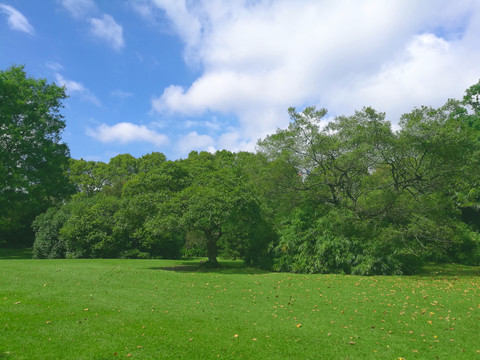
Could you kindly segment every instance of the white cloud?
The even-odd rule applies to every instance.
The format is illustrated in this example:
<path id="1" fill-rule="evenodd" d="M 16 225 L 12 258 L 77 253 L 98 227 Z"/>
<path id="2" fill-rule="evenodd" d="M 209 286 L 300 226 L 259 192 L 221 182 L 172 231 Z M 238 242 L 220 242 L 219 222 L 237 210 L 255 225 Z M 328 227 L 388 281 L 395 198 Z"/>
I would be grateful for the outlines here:
<path id="1" fill-rule="evenodd" d="M 61 5 L 74 17 L 79 19 L 85 17 L 87 14 L 96 10 L 96 6 L 93 0 L 60 0 Z"/>
<path id="2" fill-rule="evenodd" d="M 102 18 L 92 18 L 89 20 L 91 27 L 91 33 L 96 36 L 110 44 L 113 48 L 118 51 L 122 49 L 125 44 L 123 36 L 123 27 L 116 22 L 113 17 L 105 13 Z"/>
<path id="3" fill-rule="evenodd" d="M 104 124 L 99 125 L 95 130 L 88 128 L 87 131 L 87 135 L 105 143 L 112 143 L 116 142 L 123 144 L 134 142 L 141 142 L 143 141 L 151 143 L 158 147 L 168 143 L 168 138 L 164 135 L 149 129 L 143 125 L 138 125 L 127 122 L 122 122 L 111 126 Z"/>
<path id="4" fill-rule="evenodd" d="M 467 87 L 477 81 L 480 76 L 480 49 L 477 44 L 480 33 L 480 3 L 472 0 L 425 0 L 420 2 L 415 0 L 339 0 L 334 2 L 311 0 L 298 1 L 286 0 L 271 1 L 267 0 L 252 1 L 202 0 L 196 2 L 156 0 L 137 0 L 143 7 L 162 11 L 171 23 L 171 27 L 185 44 L 185 61 L 200 68 L 200 76 L 187 87 L 172 84 L 164 89 L 162 95 L 152 100 L 152 109 L 159 113 L 179 114 L 196 116 L 209 112 L 235 115 L 239 122 L 238 128 L 228 132 L 237 136 L 218 136 L 212 144 L 218 146 L 222 143 L 235 142 L 230 148 L 251 148 L 257 139 L 288 123 L 287 108 L 293 106 L 315 105 L 328 108 L 330 113 L 350 115 L 356 109 L 372 105 L 396 123 L 402 112 L 407 112 L 417 105 L 440 105 L 450 97 L 460 98 Z"/>
<path id="5" fill-rule="evenodd" d="M 97 106 L 101 105 L 100 101 L 90 90 L 85 87 L 82 83 L 71 80 L 65 79 L 61 74 L 57 73 L 55 75 L 56 82 L 61 86 L 65 86 L 69 95 L 78 95 L 81 99 L 92 103 Z"/>
<path id="6" fill-rule="evenodd" d="M 9 26 L 14 30 L 18 30 L 26 33 L 30 35 L 34 35 L 35 31 L 33 27 L 25 16 L 17 10 L 11 6 L 4 4 L 0 4 L 0 11 L 7 15 L 7 21 Z"/>
<path id="7" fill-rule="evenodd" d="M 131 0 L 130 4 L 135 11 L 150 22 L 155 22 L 155 15 L 165 16 L 171 20 L 171 30 L 178 34 L 182 40 L 187 44 L 187 51 L 199 41 L 203 25 L 198 13 L 196 13 L 195 9 L 197 5 L 193 2 L 184 0 L 177 0 L 173 1 L 169 0 Z M 200 6 L 197 10 L 201 10 Z"/>
<path id="8" fill-rule="evenodd" d="M 110 14 L 104 14 L 100 17 L 95 17 L 91 16 L 100 12 L 93 0 L 59 0 L 62 6 L 75 18 L 79 20 L 83 20 L 88 22 L 90 26 L 90 33 L 110 45 L 114 50 L 119 51 L 125 46 L 125 41 L 123 35 L 123 27 L 115 21 L 115 20 Z"/>
<path id="9" fill-rule="evenodd" d="M 480 59 L 480 51 L 471 50 L 466 55 L 463 42 L 448 42 L 432 34 L 426 33 L 414 37 L 406 47 L 404 54 L 391 62 L 385 64 L 381 70 L 373 76 L 351 82 L 347 87 L 335 89 L 333 93 L 337 98 L 329 97 L 327 101 L 335 107 L 347 107 L 350 112 L 364 105 L 371 105 L 377 109 L 387 108 L 389 113 L 388 117 L 392 120 L 398 119 L 401 114 L 421 105 L 440 106 L 449 98 L 461 98 L 462 92 L 476 81 L 476 77 L 480 76 L 480 64 L 472 59 Z M 338 99 L 351 99 L 348 105 L 341 104 Z"/>
<path id="10" fill-rule="evenodd" d="M 180 156 L 184 156 L 188 154 L 191 150 L 202 151 L 215 152 L 216 150 L 214 145 L 215 141 L 211 136 L 207 135 L 201 135 L 194 131 L 187 134 L 179 139 L 176 144 L 177 151 L 179 152 Z"/>

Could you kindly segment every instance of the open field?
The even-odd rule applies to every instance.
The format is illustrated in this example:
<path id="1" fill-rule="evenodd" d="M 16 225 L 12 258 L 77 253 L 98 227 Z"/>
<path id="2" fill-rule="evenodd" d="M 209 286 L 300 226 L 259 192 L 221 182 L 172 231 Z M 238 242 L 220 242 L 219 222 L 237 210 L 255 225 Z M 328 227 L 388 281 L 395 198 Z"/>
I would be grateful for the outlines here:
<path id="1" fill-rule="evenodd" d="M 50 260 L 0 259 L 0 359 L 233 359 L 399 359 L 480 359 L 480 268 L 453 266 L 430 267 L 424 275 L 412 277 L 367 277 L 332 275 L 305 275 L 265 272 L 244 267 L 239 262 L 224 262 L 224 269 L 199 271 L 196 261 L 133 260 Z"/>

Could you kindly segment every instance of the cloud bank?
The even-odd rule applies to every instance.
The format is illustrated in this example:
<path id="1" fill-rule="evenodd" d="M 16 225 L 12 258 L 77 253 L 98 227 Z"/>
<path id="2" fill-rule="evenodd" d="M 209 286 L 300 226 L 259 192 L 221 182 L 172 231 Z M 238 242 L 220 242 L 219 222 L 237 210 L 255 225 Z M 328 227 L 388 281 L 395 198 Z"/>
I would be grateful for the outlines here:
<path id="1" fill-rule="evenodd" d="M 287 107 L 314 105 L 327 108 L 334 115 L 348 115 L 367 105 L 387 113 L 387 118 L 396 124 L 401 114 L 421 105 L 441 106 L 449 97 L 460 98 L 465 89 L 480 78 L 480 48 L 477 41 L 480 36 L 480 4 L 473 0 L 425 0 L 420 2 L 415 0 L 315 1 L 267 0 L 249 1 L 205 0 L 195 1 L 135 0 L 138 15 L 168 21 L 170 30 L 184 42 L 184 62 L 201 74 L 188 86 L 172 84 L 161 91 L 161 95 L 151 101 L 152 110 L 159 114 L 200 116 L 211 112 L 232 115 L 238 119 L 238 125 L 212 139 L 204 140 L 205 147 L 253 150 L 256 140 L 288 124 Z"/>

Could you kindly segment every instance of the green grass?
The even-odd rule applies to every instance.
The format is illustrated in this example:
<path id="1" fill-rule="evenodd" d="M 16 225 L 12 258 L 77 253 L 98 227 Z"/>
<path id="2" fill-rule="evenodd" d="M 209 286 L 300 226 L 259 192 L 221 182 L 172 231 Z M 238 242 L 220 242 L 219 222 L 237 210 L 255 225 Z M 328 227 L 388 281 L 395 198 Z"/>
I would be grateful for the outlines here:
<path id="1" fill-rule="evenodd" d="M 224 262 L 224 268 L 217 270 L 200 269 L 196 261 L 132 260 L 10 260 L 0 260 L 0 359 L 239 359 L 399 359 L 480 359 L 480 268 L 430 265 L 423 274 L 413 277 L 367 277 L 332 275 L 305 275 L 265 272 L 245 267 L 237 262 Z"/>

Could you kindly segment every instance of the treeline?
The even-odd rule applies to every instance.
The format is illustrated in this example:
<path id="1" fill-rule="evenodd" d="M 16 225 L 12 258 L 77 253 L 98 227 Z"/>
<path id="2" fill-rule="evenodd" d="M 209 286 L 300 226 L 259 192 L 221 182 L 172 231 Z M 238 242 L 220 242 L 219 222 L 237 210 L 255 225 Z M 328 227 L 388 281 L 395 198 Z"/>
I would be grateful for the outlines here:
<path id="1" fill-rule="evenodd" d="M 0 193 L 0 200 L 8 195 L 17 208 L 0 216 L 0 242 L 8 243 L 8 234 L 14 233 L 9 221 L 21 217 L 22 209 L 40 215 L 32 222 L 35 235 L 34 256 L 38 258 L 97 258 L 116 257 L 131 258 L 207 256 L 209 264 L 216 265 L 218 256 L 243 259 L 248 263 L 279 271 L 315 273 L 382 274 L 407 274 L 417 272 L 425 261 L 452 262 L 475 265 L 480 263 L 480 82 L 466 90 L 463 100 L 450 100 L 440 108 L 420 107 L 402 116 L 395 132 L 383 113 L 367 107 L 350 116 L 340 116 L 326 120 L 327 110 L 310 107 L 300 112 L 290 108 L 291 125 L 259 141 L 256 153 L 220 151 L 214 154 L 193 152 L 185 159 L 170 161 L 161 153 L 152 153 L 137 159 L 128 154 L 120 155 L 105 163 L 70 159 L 68 163 L 58 162 L 56 187 L 49 186 L 49 180 L 27 181 L 18 186 L 10 174 L 19 173 L 29 155 L 23 154 L 0 174 L 6 186 Z M 46 151 L 59 142 L 63 120 L 56 106 L 46 113 L 59 124 L 47 137 L 50 145 L 42 147 Z M 38 165 L 32 160 L 20 179 L 39 173 L 42 164 L 49 163 L 48 150 Z M 37 192 L 29 189 L 51 189 L 51 193 L 35 198 L 36 209 L 21 207 Z M 9 116 L 11 129 L 23 126 L 25 116 Z M 2 135 L 0 140 L 7 144 L 14 136 Z M 3 134 L 9 134 L 9 128 L 2 124 Z"/>
<path id="2" fill-rule="evenodd" d="M 69 176 L 79 191 L 65 204 L 51 208 L 32 223 L 36 233 L 33 251 L 36 258 L 102 258 L 109 257 L 142 258 L 156 257 L 177 258 L 184 256 L 207 256 L 211 264 L 216 265 L 218 255 L 242 258 L 251 263 L 268 266 L 268 248 L 276 237 L 270 217 L 259 192 L 256 170 L 262 167 L 260 156 L 248 153 L 235 154 L 225 151 L 214 154 L 193 152 L 185 160 L 167 161 L 162 153 L 152 153 L 137 159 L 127 154 L 116 156 L 108 163 L 71 160 Z"/>

